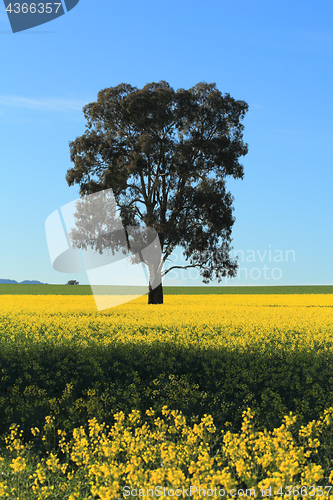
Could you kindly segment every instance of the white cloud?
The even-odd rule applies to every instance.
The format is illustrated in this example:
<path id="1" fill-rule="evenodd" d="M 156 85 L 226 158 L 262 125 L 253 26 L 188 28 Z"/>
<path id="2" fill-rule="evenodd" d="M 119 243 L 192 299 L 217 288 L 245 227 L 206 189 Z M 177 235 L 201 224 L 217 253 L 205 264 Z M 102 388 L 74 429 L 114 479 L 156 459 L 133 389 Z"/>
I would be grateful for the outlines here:
<path id="1" fill-rule="evenodd" d="M 88 102 L 79 100 L 72 99 L 50 98 L 28 98 L 23 96 L 11 95 L 0 95 L 0 105 L 5 106 L 19 108 L 24 108 L 31 109 L 39 111 L 57 111 L 61 112 L 82 111 L 83 106 Z"/>

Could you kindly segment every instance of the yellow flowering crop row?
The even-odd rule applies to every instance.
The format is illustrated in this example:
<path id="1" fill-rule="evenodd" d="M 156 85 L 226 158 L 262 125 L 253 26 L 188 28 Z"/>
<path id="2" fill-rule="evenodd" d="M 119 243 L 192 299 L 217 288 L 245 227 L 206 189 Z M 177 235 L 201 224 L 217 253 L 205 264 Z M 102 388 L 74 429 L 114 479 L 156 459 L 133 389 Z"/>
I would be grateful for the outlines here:
<path id="1" fill-rule="evenodd" d="M 333 407 L 326 411 L 323 417 L 300 428 L 298 439 L 294 438 L 291 430 L 297 419 L 291 415 L 285 418 L 282 425 L 271 432 L 257 432 L 253 425 L 253 416 L 250 409 L 244 412 L 241 433 L 223 432 L 219 448 L 214 451 L 214 438 L 217 432 L 211 416 L 205 415 L 197 425 L 188 425 L 185 418 L 180 412 L 163 407 L 162 418 L 156 416 L 152 409 L 146 411 L 146 422 L 138 410 L 133 410 L 126 419 L 123 411 L 115 415 L 115 422 L 111 429 L 95 419 L 90 420 L 87 434 L 82 427 L 74 429 L 72 438 L 67 441 L 65 431 L 57 430 L 60 439 L 59 445 L 62 455 L 61 461 L 55 452 L 48 452 L 46 458 L 39 459 L 31 453 L 31 442 L 23 446 L 18 426 L 12 425 L 6 441 L 6 454 L 0 458 L 0 469 L 2 476 L 0 483 L 0 498 L 37 499 L 61 498 L 90 500 L 94 499 L 109 500 L 121 498 L 152 498 L 156 491 L 156 498 L 164 499 L 178 497 L 198 499 L 203 498 L 198 489 L 215 492 L 215 498 L 233 498 L 243 496 L 245 491 L 249 492 L 248 496 L 264 498 L 260 491 L 270 491 L 270 498 L 279 499 L 282 491 L 298 491 L 292 498 L 308 496 L 314 498 L 323 497 L 332 499 L 333 472 L 327 471 L 316 462 L 320 441 L 327 432 L 332 430 Z M 47 416 L 42 440 L 47 441 L 47 431 L 54 426 L 53 419 Z M 34 436 L 40 432 L 37 427 L 30 430 Z"/>
<path id="2" fill-rule="evenodd" d="M 50 339 L 55 342 L 65 339 L 70 341 L 80 333 L 82 345 L 89 341 L 126 343 L 135 341 L 149 344 L 155 340 L 180 343 L 184 345 L 243 347 L 274 339 L 278 331 L 277 341 L 282 342 L 291 333 L 296 332 L 303 336 L 296 339 L 309 348 L 316 341 L 323 343 L 332 341 L 333 323 L 333 294 L 315 295 L 165 295 L 163 305 L 147 305 L 147 298 L 143 296 L 133 301 L 98 313 L 92 296 L 28 295 L 0 295 L 0 313 L 2 317 L 2 335 L 9 340 L 15 340 L 20 332 L 20 340 L 27 339 L 31 342 Z M 95 328 L 92 335 L 89 330 L 88 326 Z M 149 328 L 149 336 L 145 333 Z M 224 335 L 219 335 L 222 329 Z"/>

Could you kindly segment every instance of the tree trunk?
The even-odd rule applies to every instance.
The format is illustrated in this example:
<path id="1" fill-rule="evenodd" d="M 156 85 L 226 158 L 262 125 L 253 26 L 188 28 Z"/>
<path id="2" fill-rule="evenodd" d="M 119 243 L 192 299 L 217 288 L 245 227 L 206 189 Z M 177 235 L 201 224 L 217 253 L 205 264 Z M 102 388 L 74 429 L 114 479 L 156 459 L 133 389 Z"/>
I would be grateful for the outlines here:
<path id="1" fill-rule="evenodd" d="M 162 283 L 155 288 L 153 290 L 150 284 L 149 287 L 149 291 L 148 300 L 148 304 L 163 304 L 163 290 Z"/>

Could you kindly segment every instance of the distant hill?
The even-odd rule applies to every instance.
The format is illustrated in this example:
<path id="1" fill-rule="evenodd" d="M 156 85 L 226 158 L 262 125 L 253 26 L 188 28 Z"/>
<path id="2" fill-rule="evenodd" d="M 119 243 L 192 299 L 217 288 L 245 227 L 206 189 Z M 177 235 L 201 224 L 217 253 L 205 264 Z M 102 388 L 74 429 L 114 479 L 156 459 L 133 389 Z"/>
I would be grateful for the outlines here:
<path id="1" fill-rule="evenodd" d="M 6 279 L 0 279 L 0 284 L 45 284 L 47 285 L 49 283 L 43 283 L 39 281 L 33 280 L 27 280 L 23 281 L 20 283 L 14 280 Z"/>

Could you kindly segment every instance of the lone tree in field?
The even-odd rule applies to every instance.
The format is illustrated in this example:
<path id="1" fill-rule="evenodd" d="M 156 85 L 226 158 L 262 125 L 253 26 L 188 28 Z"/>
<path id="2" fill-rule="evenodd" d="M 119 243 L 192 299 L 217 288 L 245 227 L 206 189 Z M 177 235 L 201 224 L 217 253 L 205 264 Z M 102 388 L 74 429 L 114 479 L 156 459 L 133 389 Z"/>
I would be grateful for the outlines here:
<path id="1" fill-rule="evenodd" d="M 199 268 L 204 283 L 227 276 L 234 277 L 238 268 L 237 261 L 230 257 L 231 229 L 235 220 L 232 214 L 233 197 L 226 190 L 225 179 L 229 176 L 242 179 L 244 174 L 239 158 L 248 152 L 247 144 L 243 142 L 241 121 L 249 108 L 246 102 L 234 99 L 228 94 L 222 95 L 215 85 L 202 82 L 187 90 L 183 89 L 174 90 L 166 81 L 148 84 L 140 90 L 125 83 L 99 91 L 97 102 L 86 105 L 83 110 L 87 123 L 85 133 L 70 143 L 70 157 L 75 166 L 67 171 L 66 179 L 69 186 L 79 183 L 81 196 L 112 188 L 124 226 L 138 226 L 141 222 L 157 231 L 162 251 L 162 258 L 157 270 L 150 269 L 148 304 L 163 304 L 162 284 L 153 289 L 151 284 L 175 268 Z M 162 272 L 164 264 L 176 246 L 183 246 L 185 259 L 190 263 L 184 266 L 173 266 Z"/>

